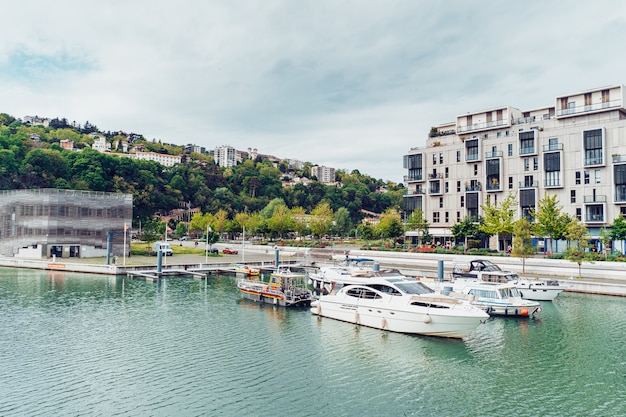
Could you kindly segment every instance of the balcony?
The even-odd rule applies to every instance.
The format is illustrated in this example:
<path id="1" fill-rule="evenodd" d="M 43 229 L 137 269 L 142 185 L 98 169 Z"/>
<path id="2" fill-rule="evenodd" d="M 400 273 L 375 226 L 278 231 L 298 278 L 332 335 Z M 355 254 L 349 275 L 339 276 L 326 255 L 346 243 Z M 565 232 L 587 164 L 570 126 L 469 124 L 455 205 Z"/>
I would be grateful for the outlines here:
<path id="1" fill-rule="evenodd" d="M 457 133 L 459 134 L 477 131 L 491 129 L 495 127 L 509 125 L 509 121 L 502 119 L 504 120 L 499 120 L 482 123 L 478 123 L 466 126 L 459 126 L 457 129 Z"/>
<path id="2" fill-rule="evenodd" d="M 601 155 L 599 156 L 587 158 L 584 159 L 584 166 L 600 166 L 604 165 L 603 156 Z"/>
<path id="3" fill-rule="evenodd" d="M 550 180 L 546 179 L 545 181 L 544 179 L 544 187 L 547 188 L 557 188 L 562 187 L 562 183 L 560 179 L 554 179 Z"/>
<path id="4" fill-rule="evenodd" d="M 584 203 L 605 203 L 607 200 L 607 196 L 605 195 L 585 195 L 583 199 Z"/>
<path id="5" fill-rule="evenodd" d="M 626 202 L 626 191 L 620 191 L 615 194 L 615 202 L 618 203 L 622 203 Z"/>
<path id="6" fill-rule="evenodd" d="M 440 173 L 432 173 L 428 174 L 428 180 L 437 179 L 442 179 L 443 177 L 444 176 Z"/>
<path id="7" fill-rule="evenodd" d="M 622 107 L 622 100 L 613 100 L 607 102 L 597 103 L 589 105 L 579 106 L 567 108 L 565 109 L 557 110 L 556 114 L 557 118 L 560 117 L 568 117 L 585 113 L 596 112 L 614 108 L 618 108 Z"/>
<path id="8" fill-rule="evenodd" d="M 538 181 L 521 181 L 523 182 L 519 182 L 519 188 L 522 189 L 534 188 L 538 188 Z"/>
<path id="9" fill-rule="evenodd" d="M 470 162 L 477 161 L 479 160 L 479 156 L 478 152 L 473 152 L 475 153 L 468 153 L 466 156 L 466 162 Z"/>
<path id="10" fill-rule="evenodd" d="M 503 157 L 503 152 L 501 151 L 495 151 L 493 152 L 486 152 L 485 155 L 485 159 L 488 159 L 499 158 Z"/>
<path id="11" fill-rule="evenodd" d="M 612 155 L 612 162 L 615 163 L 625 163 L 626 161 L 626 155 L 621 155 L 616 154 Z"/>
<path id="12" fill-rule="evenodd" d="M 543 145 L 542 147 L 542 151 L 545 152 L 558 151 L 562 151 L 563 149 L 563 144 L 558 143 L 556 144 Z"/>
<path id="13" fill-rule="evenodd" d="M 416 175 L 406 175 L 404 176 L 404 180 L 405 182 L 414 181 L 422 181 L 423 179 L 423 175 L 419 174 L 414 174 Z"/>
<path id="14" fill-rule="evenodd" d="M 535 147 L 533 145 L 532 147 L 528 147 L 520 148 L 519 153 L 520 156 L 536 155 Z"/>
<path id="15" fill-rule="evenodd" d="M 482 187 L 480 184 L 475 184 L 477 185 L 466 185 L 465 187 L 465 191 L 468 192 L 481 191 Z"/>

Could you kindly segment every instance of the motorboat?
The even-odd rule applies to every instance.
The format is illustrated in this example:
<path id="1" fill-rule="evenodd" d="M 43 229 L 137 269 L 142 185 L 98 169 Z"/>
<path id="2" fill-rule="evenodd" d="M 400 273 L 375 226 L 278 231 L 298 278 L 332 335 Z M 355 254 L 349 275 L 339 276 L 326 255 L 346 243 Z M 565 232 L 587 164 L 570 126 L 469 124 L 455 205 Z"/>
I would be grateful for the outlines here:
<path id="1" fill-rule="evenodd" d="M 336 283 L 331 293 L 321 295 L 311 305 L 311 312 L 317 315 L 360 325 L 394 332 L 453 338 L 464 338 L 490 317 L 485 311 L 461 300 L 433 292 L 430 288 L 417 280 L 399 275 L 385 277 L 381 276 L 369 276 L 367 283 L 347 284 Z"/>
<path id="2" fill-rule="evenodd" d="M 250 276 L 257 276 L 261 273 L 259 268 L 255 268 L 245 264 L 235 264 L 234 267 L 235 273 Z"/>
<path id="3" fill-rule="evenodd" d="M 371 277 L 390 276 L 401 276 L 400 272 L 395 269 L 385 269 L 381 270 L 379 264 L 373 260 L 368 258 L 347 258 L 338 265 L 323 265 L 317 268 L 308 270 L 309 282 L 316 293 L 327 294 L 331 292 L 336 284 L 355 284 L 366 283 Z"/>
<path id="4" fill-rule="evenodd" d="M 441 292 L 439 293 L 467 301 L 491 315 L 523 317 L 531 317 L 541 312 L 542 308 L 538 302 L 531 300 L 523 299 L 516 284 L 511 282 L 504 283 L 494 282 L 485 282 L 474 279 L 458 279 L 451 283 L 444 283 Z"/>
<path id="5" fill-rule="evenodd" d="M 475 259 L 468 261 L 463 261 L 455 262 L 453 269 L 452 276 L 453 280 L 462 279 L 472 279 L 484 282 L 514 283 L 518 289 L 522 298 L 530 300 L 541 301 L 552 301 L 567 287 L 560 285 L 558 280 L 536 280 L 519 277 L 516 273 L 509 271 L 504 271 L 500 267 L 489 260 L 483 259 Z"/>
<path id="6" fill-rule="evenodd" d="M 259 278 L 252 279 L 248 278 L 240 279 L 237 285 L 244 298 L 252 301 L 279 306 L 287 307 L 310 306 L 312 298 L 312 293 L 306 286 L 307 278 L 306 274 L 292 271 L 288 266 L 279 266 L 270 276 L 269 281 L 264 281 Z"/>

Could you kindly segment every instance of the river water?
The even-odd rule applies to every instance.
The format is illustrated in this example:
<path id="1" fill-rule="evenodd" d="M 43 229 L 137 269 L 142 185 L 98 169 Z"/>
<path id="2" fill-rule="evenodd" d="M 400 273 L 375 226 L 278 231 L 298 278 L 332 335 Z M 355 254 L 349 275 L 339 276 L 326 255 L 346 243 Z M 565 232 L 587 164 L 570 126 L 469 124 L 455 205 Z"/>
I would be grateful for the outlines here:
<path id="1" fill-rule="evenodd" d="M 234 276 L 210 276 L 207 281 L 178 278 L 168 279 L 158 284 L 125 278 L 0 268 L 0 416 L 10 416 L 452 416 L 626 416 L 626 298 L 564 293 L 553 303 L 546 303 L 539 319 L 492 318 L 463 341 L 396 334 L 317 317 L 306 311 L 261 306 L 241 299 Z"/>

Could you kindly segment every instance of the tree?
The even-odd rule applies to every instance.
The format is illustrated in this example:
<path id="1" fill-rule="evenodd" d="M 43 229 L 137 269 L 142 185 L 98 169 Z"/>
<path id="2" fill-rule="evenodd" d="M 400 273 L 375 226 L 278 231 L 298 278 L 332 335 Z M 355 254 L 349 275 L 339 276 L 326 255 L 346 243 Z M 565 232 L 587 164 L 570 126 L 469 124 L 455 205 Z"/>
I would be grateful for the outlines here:
<path id="1" fill-rule="evenodd" d="M 294 229 L 295 223 L 289 209 L 287 207 L 284 203 L 275 207 L 272 217 L 267 220 L 267 225 L 270 231 L 278 234 L 281 239 L 283 234 L 290 231 Z"/>
<path id="2" fill-rule="evenodd" d="M 352 228 L 352 223 L 350 215 L 348 209 L 344 207 L 340 207 L 335 213 L 334 217 L 335 229 L 339 236 L 344 237 L 342 236 L 347 236 Z"/>
<path id="3" fill-rule="evenodd" d="M 536 247 L 532 246 L 531 226 L 525 216 L 514 223 L 512 250 L 511 255 L 513 256 L 522 258 L 523 274 L 525 271 L 525 259 L 534 255 L 537 253 Z"/>
<path id="4" fill-rule="evenodd" d="M 403 226 L 400 220 L 400 216 L 396 209 L 389 209 L 381 215 L 380 220 L 376 228 L 377 234 L 385 238 L 395 238 L 401 236 L 403 232 Z"/>
<path id="5" fill-rule="evenodd" d="M 571 220 L 567 214 L 562 213 L 562 207 L 559 206 L 556 194 L 551 195 L 547 194 L 538 203 L 538 210 L 531 212 L 535 220 L 532 230 L 535 236 L 548 237 L 549 245 L 545 245 L 548 252 L 553 252 L 552 244 L 554 240 L 564 239 L 568 224 Z"/>
<path id="6" fill-rule="evenodd" d="M 406 225 L 406 229 L 410 231 L 418 231 L 418 244 L 421 246 L 424 237 L 429 235 L 429 225 L 428 221 L 424 218 L 422 209 L 417 209 L 413 211 L 407 220 Z"/>
<path id="7" fill-rule="evenodd" d="M 311 218 L 309 226 L 313 234 L 320 237 L 325 235 L 329 232 L 332 225 L 333 217 L 333 212 L 330 206 L 327 202 L 324 201 L 319 203 L 311 213 Z"/>
<path id="8" fill-rule="evenodd" d="M 176 234 L 179 238 L 187 235 L 188 231 L 187 226 L 183 221 L 180 221 L 176 226 L 176 230 L 175 232 Z"/>
<path id="9" fill-rule="evenodd" d="M 626 221 L 622 215 L 617 216 L 609 227 L 611 228 L 609 234 L 610 237 L 613 242 L 618 241 L 622 241 L 622 253 L 624 253 L 624 248 L 623 241 L 626 240 Z"/>
<path id="10" fill-rule="evenodd" d="M 499 235 L 505 233 L 510 234 L 513 232 L 514 216 L 515 212 L 513 208 L 516 202 L 515 195 L 511 193 L 506 196 L 500 204 L 494 203 L 492 205 L 490 196 L 487 198 L 487 202 L 481 206 L 484 214 L 483 217 L 483 223 L 478 226 L 480 230 L 490 235 L 496 235 L 499 242 Z"/>
<path id="11" fill-rule="evenodd" d="M 141 233 L 139 237 L 141 240 L 147 244 L 146 252 L 150 252 L 153 243 L 161 239 L 164 234 L 166 226 L 165 222 L 164 222 L 156 218 L 154 218 L 149 220 L 142 225 Z"/>
<path id="12" fill-rule="evenodd" d="M 588 251 L 589 247 L 589 241 L 590 237 L 587 230 L 586 226 L 576 218 L 574 218 L 568 223 L 565 234 L 565 238 L 569 241 L 568 247 L 565 253 L 566 255 L 566 259 L 577 263 L 579 271 L 578 277 L 581 278 L 581 266 L 584 261 L 593 261 L 593 257 L 592 253 Z"/>
<path id="13" fill-rule="evenodd" d="M 451 228 L 451 231 L 456 240 L 464 240 L 464 250 L 468 249 L 468 239 L 478 240 L 482 241 L 490 236 L 481 230 L 479 226 L 481 225 L 483 219 L 473 216 L 467 216 L 460 222 L 455 223 Z"/>

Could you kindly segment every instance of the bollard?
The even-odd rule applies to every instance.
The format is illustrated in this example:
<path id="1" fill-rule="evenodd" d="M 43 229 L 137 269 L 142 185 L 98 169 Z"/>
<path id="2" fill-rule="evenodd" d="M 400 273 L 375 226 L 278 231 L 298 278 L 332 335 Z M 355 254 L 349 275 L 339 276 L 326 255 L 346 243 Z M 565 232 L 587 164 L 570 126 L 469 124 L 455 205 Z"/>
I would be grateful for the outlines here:
<path id="1" fill-rule="evenodd" d="M 277 268 L 279 264 L 279 250 L 277 246 L 274 246 L 275 256 L 275 267 Z"/>
<path id="2" fill-rule="evenodd" d="M 444 262 L 443 260 L 439 260 L 438 263 L 438 278 L 439 282 L 443 282 L 444 272 Z"/>
<path id="3" fill-rule="evenodd" d="M 161 273 L 162 271 L 162 251 L 159 249 L 157 253 L 157 273 Z"/>

